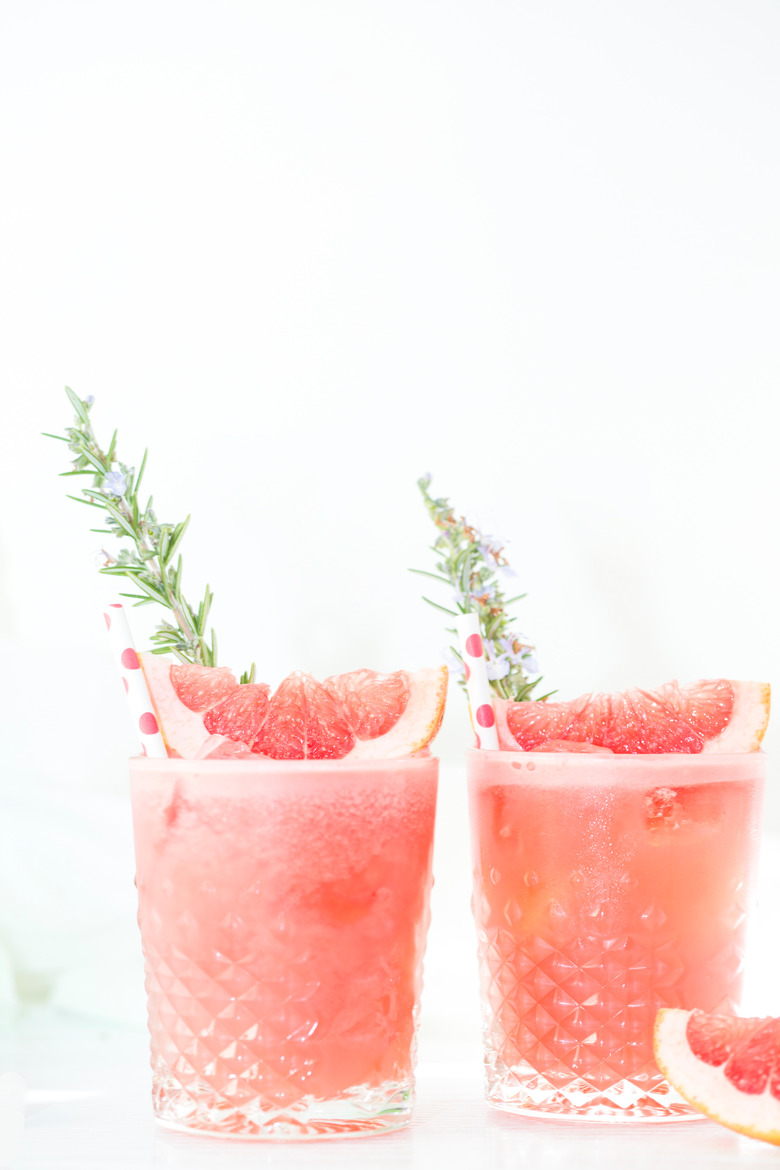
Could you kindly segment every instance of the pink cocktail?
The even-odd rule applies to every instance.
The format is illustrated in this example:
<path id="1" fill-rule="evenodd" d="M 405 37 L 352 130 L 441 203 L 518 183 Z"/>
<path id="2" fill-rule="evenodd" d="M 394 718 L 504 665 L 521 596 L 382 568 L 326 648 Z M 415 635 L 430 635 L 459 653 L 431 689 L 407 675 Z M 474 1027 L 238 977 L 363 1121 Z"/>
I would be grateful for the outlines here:
<path id="1" fill-rule="evenodd" d="M 155 1108 L 159 1120 L 174 1126 L 237 1137 L 307 1138 L 392 1129 L 407 1122 L 412 1105 L 415 1034 L 427 926 L 438 763 L 432 758 L 369 761 L 132 760 L 131 771 L 140 924 L 146 967 Z"/>
<path id="2" fill-rule="evenodd" d="M 741 991 L 746 922 L 755 871 L 764 762 L 763 754 L 633 755 L 471 751 L 468 756 L 475 886 L 474 911 L 479 936 L 488 1099 L 493 1105 L 512 1112 L 590 1118 L 650 1120 L 698 1115 L 668 1086 L 653 1060 L 653 1025 L 658 1008 L 671 1007 L 730 1013 L 737 1008 Z"/>

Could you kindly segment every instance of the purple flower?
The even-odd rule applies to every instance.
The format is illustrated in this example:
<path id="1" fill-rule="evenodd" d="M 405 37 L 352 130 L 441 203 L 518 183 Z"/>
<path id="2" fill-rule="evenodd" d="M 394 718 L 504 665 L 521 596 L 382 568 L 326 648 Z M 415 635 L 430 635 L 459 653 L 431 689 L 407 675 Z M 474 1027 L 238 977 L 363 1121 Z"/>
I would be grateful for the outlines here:
<path id="1" fill-rule="evenodd" d="M 515 637 L 502 637 L 499 640 L 505 654 L 513 665 L 521 664 L 525 656 L 529 653 L 530 647 L 519 639 Z M 515 644 L 519 646 L 519 650 L 515 650 Z"/>
<path id="2" fill-rule="evenodd" d="M 487 665 L 487 673 L 488 679 L 492 681 L 502 679 L 508 675 L 511 669 L 509 661 L 505 655 L 500 655 L 492 659 L 489 659 Z"/>
<path id="3" fill-rule="evenodd" d="M 484 560 L 492 560 L 495 564 L 504 544 L 499 538 L 489 535 L 483 535 L 481 541 L 477 547 Z"/>
<path id="4" fill-rule="evenodd" d="M 511 671 L 511 667 L 508 657 L 505 653 L 497 653 L 494 645 L 491 640 L 486 638 L 483 643 L 487 660 L 487 671 L 488 679 L 492 681 L 504 678 Z"/>
<path id="5" fill-rule="evenodd" d="M 539 667 L 533 653 L 534 648 L 523 640 L 522 636 L 500 637 L 499 642 L 506 657 L 511 664 L 515 666 L 520 665 L 527 674 L 539 674 Z M 515 650 L 515 644 L 520 648 Z"/>
<path id="6" fill-rule="evenodd" d="M 104 478 L 102 486 L 105 493 L 116 498 L 121 498 L 125 494 L 127 487 L 127 481 L 125 475 L 118 471 L 113 470 Z"/>
<path id="7" fill-rule="evenodd" d="M 527 673 L 533 675 L 541 673 L 536 659 L 532 653 L 528 652 L 522 656 L 522 666 Z"/>

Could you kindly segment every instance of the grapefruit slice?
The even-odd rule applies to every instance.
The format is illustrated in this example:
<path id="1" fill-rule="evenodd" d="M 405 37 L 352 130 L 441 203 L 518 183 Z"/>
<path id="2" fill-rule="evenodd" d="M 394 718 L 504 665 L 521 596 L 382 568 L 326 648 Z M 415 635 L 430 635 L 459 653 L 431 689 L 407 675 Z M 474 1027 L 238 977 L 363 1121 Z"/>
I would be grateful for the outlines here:
<path id="1" fill-rule="evenodd" d="M 255 753 L 277 759 L 341 759 L 349 755 L 355 744 L 355 739 L 338 704 L 321 683 L 308 675 L 297 673 L 289 676 L 280 684 L 271 701 L 267 718 L 252 749 Z"/>
<path id="2" fill-rule="evenodd" d="M 175 664 L 157 655 L 143 653 L 139 656 L 169 755 L 187 758 L 251 758 L 252 754 L 278 759 L 398 758 L 421 753 L 438 732 L 443 715 L 447 688 L 447 667 L 381 674 L 367 669 L 330 677 L 322 684 L 309 675 L 296 672 L 283 681 L 271 697 L 266 683 L 239 684 L 230 669 Z"/>
<path id="3" fill-rule="evenodd" d="M 385 735 L 396 724 L 398 711 L 406 710 L 410 695 L 409 681 L 405 672 L 399 671 L 392 674 L 380 675 L 368 670 L 359 670 L 327 678 L 323 685 L 328 692 L 340 705 L 350 728 L 357 739 L 366 740 Z"/>
<path id="4" fill-rule="evenodd" d="M 196 758 L 211 735 L 219 735 L 232 740 L 251 744 L 262 726 L 269 704 L 269 687 L 264 684 L 239 684 L 232 671 L 226 668 L 179 664 L 145 651 L 139 657 L 168 754 L 185 758 Z"/>
<path id="5" fill-rule="evenodd" d="M 712 1015 L 696 1010 L 662 1009 L 656 1017 L 654 1040 L 656 1063 L 668 1081 L 693 1105 L 714 1120 L 741 1133 L 780 1145 L 780 1018 L 742 1018 Z"/>
<path id="6" fill-rule="evenodd" d="M 758 750 L 769 719 L 770 686 L 762 683 L 719 679 L 703 680 L 684 686 L 672 681 L 654 691 L 637 689 L 615 694 L 588 694 L 567 702 L 523 701 L 495 700 L 494 705 L 500 747 L 505 750 L 539 751 L 554 743 L 559 751 L 563 743 L 588 744 L 618 753 L 649 754 L 653 753 L 746 752 Z"/>
<path id="7" fill-rule="evenodd" d="M 444 713 L 447 691 L 448 672 L 446 665 L 412 672 L 398 672 L 388 675 L 380 675 L 370 671 L 355 671 L 326 679 L 325 686 L 329 694 L 341 701 L 346 719 L 355 738 L 350 758 L 396 758 L 422 753 L 439 731 Z"/>

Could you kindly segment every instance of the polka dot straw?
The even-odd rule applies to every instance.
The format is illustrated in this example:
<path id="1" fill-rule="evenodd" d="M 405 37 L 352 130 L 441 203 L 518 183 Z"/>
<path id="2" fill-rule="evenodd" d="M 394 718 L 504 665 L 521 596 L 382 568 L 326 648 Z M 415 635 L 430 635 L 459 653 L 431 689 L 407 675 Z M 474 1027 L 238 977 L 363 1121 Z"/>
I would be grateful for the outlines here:
<path id="1" fill-rule="evenodd" d="M 481 630 L 478 615 L 474 613 L 458 615 L 455 623 L 460 642 L 460 648 L 464 666 L 467 691 L 472 725 L 477 739 L 477 747 L 488 750 L 497 750 L 499 746 L 491 692 L 488 678 Z"/>
<path id="2" fill-rule="evenodd" d="M 141 753 L 147 756 L 161 758 L 167 757 L 167 751 L 160 731 L 147 685 L 135 647 L 123 604 L 111 603 L 103 613 L 112 650 L 125 690 L 133 719 L 141 741 Z"/>

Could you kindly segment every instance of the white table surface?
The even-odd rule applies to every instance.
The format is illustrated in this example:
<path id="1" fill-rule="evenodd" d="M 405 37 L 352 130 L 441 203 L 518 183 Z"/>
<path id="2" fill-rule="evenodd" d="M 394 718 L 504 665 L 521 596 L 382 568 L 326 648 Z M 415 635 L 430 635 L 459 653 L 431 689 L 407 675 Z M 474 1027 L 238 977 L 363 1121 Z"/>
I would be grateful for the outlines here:
<path id="1" fill-rule="evenodd" d="M 780 1149 L 740 1136 L 706 1120 L 678 1123 L 610 1125 L 557 1122 L 516 1118 L 487 1108 L 482 1099 L 481 1069 L 477 1060 L 422 1061 L 418 1070 L 418 1097 L 414 1121 L 404 1130 L 382 1136 L 300 1143 L 229 1141 L 166 1131 L 152 1117 L 146 1036 L 140 1030 L 107 1028 L 45 1010 L 32 1011 L 5 1031 L 0 1049 L 0 1066 L 18 1071 L 28 1084 L 28 1100 L 22 1145 L 11 1164 L 14 1170 L 141 1170 L 159 1167 L 226 1170 L 251 1166 L 287 1170 L 321 1167 L 433 1168 L 508 1168 L 566 1167 L 631 1170 L 713 1167 L 780 1167 Z"/>

